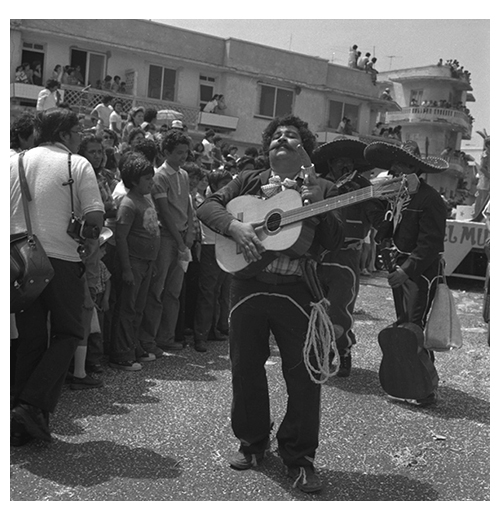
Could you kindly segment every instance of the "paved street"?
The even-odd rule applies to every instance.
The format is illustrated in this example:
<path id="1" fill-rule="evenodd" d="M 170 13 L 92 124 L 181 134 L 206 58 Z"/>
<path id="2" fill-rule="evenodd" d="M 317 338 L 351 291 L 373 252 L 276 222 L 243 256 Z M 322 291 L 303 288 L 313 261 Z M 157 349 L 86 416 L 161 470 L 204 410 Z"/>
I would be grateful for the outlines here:
<path id="1" fill-rule="evenodd" d="M 421 409 L 388 400 L 377 378 L 382 353 L 377 342 L 377 333 L 394 320 L 392 297 L 383 272 L 363 279 L 356 315 L 357 346 L 353 355 L 353 370 L 349 379 L 333 378 L 323 387 L 321 439 L 316 461 L 317 471 L 324 483 L 324 490 L 318 495 L 306 495 L 292 488 L 276 452 L 276 441 L 272 442 L 270 454 L 258 469 L 241 472 L 230 469 L 225 459 L 238 447 L 230 427 L 230 375 L 227 343 L 211 341 L 209 353 L 198 353 L 190 346 L 182 351 L 145 365 L 140 373 L 123 373 L 106 367 L 103 389 L 83 391 L 65 389 L 51 424 L 54 442 L 47 444 L 37 441 L 20 448 L 11 448 L 11 501 L 428 501 L 489 501 L 489 394 L 490 372 L 486 325 L 482 318 L 482 288 L 480 282 L 450 280 L 461 320 L 464 342 L 462 349 L 449 353 L 438 353 L 436 364 L 440 378 L 440 402 L 436 408 Z M 274 347 L 267 365 L 274 421 L 279 425 L 286 403 L 278 352 Z"/>

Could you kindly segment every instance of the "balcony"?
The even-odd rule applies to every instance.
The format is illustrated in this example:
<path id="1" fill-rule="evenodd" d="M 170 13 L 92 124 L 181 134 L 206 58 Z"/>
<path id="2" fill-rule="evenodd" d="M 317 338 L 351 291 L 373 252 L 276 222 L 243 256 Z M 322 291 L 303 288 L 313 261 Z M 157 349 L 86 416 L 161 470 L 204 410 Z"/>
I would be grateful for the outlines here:
<path id="1" fill-rule="evenodd" d="M 461 111 L 451 109 L 436 107 L 407 107 L 398 112 L 388 112 L 386 115 L 386 123 L 394 125 L 406 123 L 420 124 L 424 124 L 428 123 L 433 124 L 447 125 L 456 131 L 462 132 L 464 140 L 470 138 L 472 129 L 472 125 L 468 115 Z"/>
<path id="2" fill-rule="evenodd" d="M 236 130 L 239 118 L 225 115 L 206 112 L 200 112 L 199 115 L 198 124 L 202 126 L 220 130 L 227 130 L 232 131 Z"/>
<path id="3" fill-rule="evenodd" d="M 61 95 L 61 100 L 69 104 L 71 108 L 80 114 L 88 116 L 94 107 L 101 102 L 104 95 L 112 95 L 115 100 L 118 99 L 122 102 L 124 117 L 133 106 L 142 106 L 146 108 L 153 108 L 157 110 L 171 110 L 182 114 L 182 120 L 189 127 L 194 128 L 198 125 L 199 115 L 199 109 L 178 104 L 173 102 L 163 101 L 123 94 L 117 94 L 112 92 L 91 88 L 87 90 L 77 86 L 63 85 L 59 91 Z M 11 100 L 15 102 L 33 102 L 33 106 L 35 106 L 39 91 L 44 87 L 19 83 L 11 83 Z"/>

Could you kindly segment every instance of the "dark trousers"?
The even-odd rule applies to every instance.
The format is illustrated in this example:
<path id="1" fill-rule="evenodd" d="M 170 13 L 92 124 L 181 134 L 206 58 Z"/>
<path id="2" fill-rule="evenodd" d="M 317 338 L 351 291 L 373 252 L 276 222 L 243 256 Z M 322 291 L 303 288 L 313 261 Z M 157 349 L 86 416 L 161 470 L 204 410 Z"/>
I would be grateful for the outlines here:
<path id="1" fill-rule="evenodd" d="M 231 415 L 233 432 L 240 441 L 240 451 L 247 453 L 258 453 L 264 451 L 268 443 L 271 424 L 269 397 L 265 363 L 270 354 L 269 343 L 271 331 L 276 339 L 281 356 L 283 376 L 286 383 L 288 398 L 286 413 L 277 433 L 279 454 L 287 466 L 311 466 L 318 444 L 320 416 L 320 386 L 311 380 L 303 360 L 303 350 L 309 319 L 311 297 L 305 283 L 300 282 L 292 284 L 272 285 L 252 280 L 241 280 L 233 277 L 231 285 L 230 348 L 232 375 L 233 397 Z"/>
<path id="2" fill-rule="evenodd" d="M 26 311 L 16 314 L 16 322 L 19 334 L 16 358 L 14 397 L 16 402 L 20 400 L 48 412 L 54 411 L 60 395 L 71 360 L 77 347 L 83 339 L 84 333 L 82 322 L 82 309 L 84 298 L 83 264 L 79 262 L 69 262 L 51 258 L 50 260 L 55 272 L 54 277 L 40 296 Z M 47 320 L 50 311 L 50 330 L 48 330 Z"/>
<path id="3" fill-rule="evenodd" d="M 201 250 L 198 292 L 196 304 L 196 309 L 194 321 L 194 332 L 195 340 L 207 340 L 212 324 L 215 326 L 215 319 L 221 313 L 217 311 L 217 301 L 223 285 L 224 281 L 229 275 L 221 269 L 217 263 L 215 255 L 215 245 L 202 245 Z"/>
<path id="4" fill-rule="evenodd" d="M 114 321 L 112 327 L 112 334 L 110 350 L 110 361 L 136 361 L 136 353 L 142 352 L 138 338 L 139 327 L 141 323 L 149 289 L 154 264 L 154 260 L 146 260 L 130 257 L 130 263 L 134 278 L 134 284 L 121 283 L 118 289 L 114 312 Z M 121 267 L 118 271 L 121 280 Z"/>
<path id="5" fill-rule="evenodd" d="M 325 294 L 330 304 L 329 315 L 333 324 L 341 326 L 343 330 L 342 334 L 335 340 L 340 356 L 347 356 L 350 352 L 351 347 L 357 342 L 353 329 L 354 320 L 353 315 L 360 284 L 360 264 L 361 250 L 351 249 L 337 251 L 335 254 L 327 254 L 322 262 L 318 267 L 318 276 L 321 282 Z"/>
<path id="6" fill-rule="evenodd" d="M 435 293 L 438 281 L 439 260 L 436 260 L 425 272 L 424 274 L 417 277 L 416 280 L 408 279 L 400 286 L 392 289 L 397 319 L 397 324 L 408 323 L 413 323 L 424 329 L 427 318 Z M 405 258 L 397 259 L 397 264 L 400 265 L 404 262 Z"/>

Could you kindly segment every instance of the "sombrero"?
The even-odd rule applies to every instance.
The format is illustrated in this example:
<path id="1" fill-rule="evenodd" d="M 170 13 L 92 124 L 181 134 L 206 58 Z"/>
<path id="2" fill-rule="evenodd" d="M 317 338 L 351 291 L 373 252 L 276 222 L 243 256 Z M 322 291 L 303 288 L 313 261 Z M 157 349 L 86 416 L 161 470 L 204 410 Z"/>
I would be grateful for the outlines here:
<path id="1" fill-rule="evenodd" d="M 390 170 L 393 164 L 397 162 L 401 162 L 417 167 L 418 171 L 422 173 L 438 173 L 444 171 L 449 168 L 449 163 L 440 157 L 433 156 L 429 156 L 425 158 L 421 157 L 419 148 L 416 142 L 412 141 L 408 141 L 400 145 L 380 141 L 376 141 L 366 146 L 364 153 L 365 159 L 374 167 Z"/>
<path id="2" fill-rule="evenodd" d="M 337 158 L 346 157 L 351 158 L 354 162 L 354 168 L 359 173 L 372 169 L 373 167 L 364 157 L 363 152 L 367 144 L 361 141 L 354 139 L 339 137 L 328 143 L 321 145 L 314 150 L 312 154 L 312 161 L 318 174 L 329 174 L 328 160 Z"/>

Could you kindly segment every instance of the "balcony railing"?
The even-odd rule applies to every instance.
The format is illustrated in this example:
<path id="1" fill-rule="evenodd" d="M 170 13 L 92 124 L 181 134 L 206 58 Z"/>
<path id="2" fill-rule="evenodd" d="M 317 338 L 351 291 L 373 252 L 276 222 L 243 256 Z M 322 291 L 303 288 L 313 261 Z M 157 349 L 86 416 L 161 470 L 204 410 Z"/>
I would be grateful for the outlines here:
<path id="1" fill-rule="evenodd" d="M 434 107 L 407 107 L 397 112 L 388 112 L 386 115 L 386 122 L 389 124 L 397 124 L 405 122 L 410 123 L 424 123 L 428 122 L 435 123 L 448 124 L 453 126 L 457 129 L 465 134 L 464 136 L 470 136 L 472 127 L 469 116 L 462 111 L 444 108 Z"/>
<path id="2" fill-rule="evenodd" d="M 72 109 L 81 114 L 88 116 L 94 107 L 102 101 L 102 97 L 107 94 L 112 95 L 115 100 L 118 99 L 122 102 L 124 118 L 132 107 L 139 106 L 146 108 L 153 108 L 157 110 L 171 110 L 181 113 L 183 122 L 189 127 L 194 128 L 199 124 L 199 108 L 185 106 L 177 103 L 143 98 L 125 94 L 119 94 L 93 88 L 86 90 L 77 86 L 63 85 L 59 91 L 61 95 L 61 100 L 70 105 Z M 19 83 L 12 83 L 10 96 L 14 99 L 36 101 L 39 91 L 44 87 Z"/>

